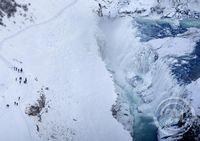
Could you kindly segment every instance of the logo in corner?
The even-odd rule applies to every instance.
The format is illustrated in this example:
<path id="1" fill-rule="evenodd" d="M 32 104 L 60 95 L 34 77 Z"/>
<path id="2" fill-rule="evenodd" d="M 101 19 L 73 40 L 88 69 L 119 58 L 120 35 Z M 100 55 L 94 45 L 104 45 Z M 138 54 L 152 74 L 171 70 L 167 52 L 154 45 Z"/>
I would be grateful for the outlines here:
<path id="1" fill-rule="evenodd" d="M 182 135 L 188 131 L 192 126 L 193 125 L 193 121 L 195 114 L 194 110 L 187 101 L 181 98 L 175 97 L 171 97 L 173 98 L 169 98 L 161 102 L 155 112 L 155 120 L 156 124 L 160 131 L 166 135 Z"/>

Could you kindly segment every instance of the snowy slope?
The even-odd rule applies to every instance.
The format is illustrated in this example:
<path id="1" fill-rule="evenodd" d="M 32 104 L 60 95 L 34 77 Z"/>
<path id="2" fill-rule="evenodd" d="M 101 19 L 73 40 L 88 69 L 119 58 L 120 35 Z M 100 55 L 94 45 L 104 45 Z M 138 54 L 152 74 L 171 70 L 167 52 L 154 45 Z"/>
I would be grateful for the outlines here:
<path id="1" fill-rule="evenodd" d="M 98 47 L 96 43 L 95 36 L 97 29 L 97 19 L 91 9 L 97 4 L 90 1 L 86 2 L 82 0 L 68 1 L 63 0 L 57 1 L 38 1 L 31 1 L 34 16 L 37 18 L 31 25 L 27 24 L 20 28 L 10 25 L 4 29 L 2 28 L 0 45 L 1 49 L 0 53 L 1 77 L 0 85 L 1 97 L 0 122 L 1 126 L 0 135 L 0 140 L 13 141 L 43 141 L 48 140 L 69 141 L 118 141 L 131 140 L 129 133 L 112 117 L 111 106 L 114 102 L 116 98 L 112 80 L 109 74 L 105 68 L 105 66 L 98 53 Z M 47 101 L 45 107 L 41 113 L 41 122 L 37 116 L 28 116 L 25 112 L 30 104 L 34 104 L 40 96 L 40 94 L 45 94 Z M 23 72 L 19 72 L 14 69 L 23 69 Z M 24 81 L 27 79 L 26 84 Z"/>

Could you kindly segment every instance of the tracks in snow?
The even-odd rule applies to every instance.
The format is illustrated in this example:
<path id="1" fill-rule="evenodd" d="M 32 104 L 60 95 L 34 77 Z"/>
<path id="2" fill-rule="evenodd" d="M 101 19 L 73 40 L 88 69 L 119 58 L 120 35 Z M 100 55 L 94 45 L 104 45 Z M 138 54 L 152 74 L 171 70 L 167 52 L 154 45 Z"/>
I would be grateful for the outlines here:
<path id="1" fill-rule="evenodd" d="M 37 27 L 47 24 L 55 20 L 61 15 L 68 9 L 76 4 L 79 0 L 75 0 L 73 1 L 69 4 L 67 5 L 63 8 L 57 13 L 52 17 L 47 20 L 40 23 L 39 23 L 32 25 L 29 26 L 5 38 L 0 41 L 0 51 L 3 48 L 3 44 L 13 38 L 14 38 L 19 35 L 26 31 L 31 29 Z M 0 53 L 0 59 L 5 65 L 5 67 L 7 67 L 11 69 L 14 69 L 12 68 L 16 66 L 12 64 L 14 63 L 12 63 L 5 57 Z M 20 113 L 22 119 L 26 125 L 27 127 L 27 129 L 29 133 L 29 135 L 32 141 L 34 140 L 32 136 L 31 135 L 29 128 L 27 124 L 27 122 L 24 116 L 24 114 L 21 108 L 20 107 L 20 102 L 18 107 L 17 105 L 17 107 Z M 5 112 L 4 114 L 6 114 Z"/>
<path id="2" fill-rule="evenodd" d="M 21 34 L 26 31 L 35 27 L 44 25 L 49 23 L 55 20 L 56 19 L 69 8 L 75 5 L 79 0 L 75 0 L 63 8 L 56 14 L 52 17 L 47 20 L 40 23 L 39 23 L 32 25 L 29 26 L 9 36 L 5 38 L 0 41 L 0 49 L 2 48 L 4 43 L 9 40 Z"/>

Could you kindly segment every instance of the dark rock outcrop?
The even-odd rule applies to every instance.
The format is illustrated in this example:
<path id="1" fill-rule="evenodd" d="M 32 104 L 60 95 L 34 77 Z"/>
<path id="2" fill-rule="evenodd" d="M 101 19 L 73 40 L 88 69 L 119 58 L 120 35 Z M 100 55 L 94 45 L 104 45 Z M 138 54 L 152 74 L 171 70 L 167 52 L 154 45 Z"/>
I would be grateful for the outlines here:
<path id="1" fill-rule="evenodd" d="M 16 13 L 18 10 L 18 9 L 22 9 L 24 12 L 28 11 L 28 6 L 31 4 L 19 4 L 16 2 L 14 1 L 16 0 L 0 0 L 0 25 L 6 26 L 5 25 L 3 22 L 3 18 L 5 17 L 7 18 L 14 17 Z"/>

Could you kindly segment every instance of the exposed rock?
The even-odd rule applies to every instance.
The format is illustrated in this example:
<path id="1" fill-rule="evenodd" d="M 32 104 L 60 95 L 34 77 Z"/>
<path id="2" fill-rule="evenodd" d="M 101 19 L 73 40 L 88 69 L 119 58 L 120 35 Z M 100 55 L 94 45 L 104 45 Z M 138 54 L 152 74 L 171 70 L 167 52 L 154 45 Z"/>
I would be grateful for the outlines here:
<path id="1" fill-rule="evenodd" d="M 44 108 L 45 108 L 46 102 L 46 98 L 44 94 L 42 94 L 39 98 L 35 104 L 31 105 L 30 106 L 26 108 L 26 112 L 25 113 L 30 116 L 36 116 L 40 119 L 38 120 L 41 121 L 41 113 Z"/>
<path id="2" fill-rule="evenodd" d="M 185 133 L 179 141 L 199 141 L 200 139 L 200 117 L 197 117 L 194 122 L 192 126 L 189 131 Z"/>
<path id="3" fill-rule="evenodd" d="M 29 4 L 19 4 L 16 2 L 14 1 L 16 0 L 0 0 L 0 25 L 4 25 L 5 26 L 4 22 L 3 24 L 3 19 L 4 17 L 11 18 L 9 17 L 14 17 L 16 13 L 18 10 L 19 9 L 21 9 L 26 12 L 27 10 L 28 12 L 28 5 L 31 5 Z"/>

